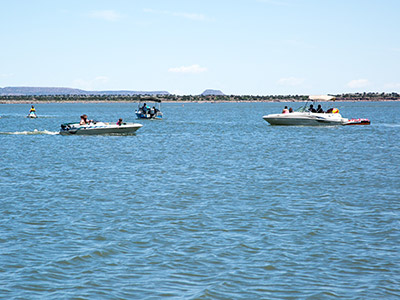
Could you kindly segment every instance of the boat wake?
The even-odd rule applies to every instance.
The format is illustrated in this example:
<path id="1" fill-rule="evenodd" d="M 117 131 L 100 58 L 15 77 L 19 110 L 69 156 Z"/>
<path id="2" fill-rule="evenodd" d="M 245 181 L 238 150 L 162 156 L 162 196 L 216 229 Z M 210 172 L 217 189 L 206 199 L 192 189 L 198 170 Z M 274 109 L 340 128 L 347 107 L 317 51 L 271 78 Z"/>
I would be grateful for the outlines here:
<path id="1" fill-rule="evenodd" d="M 12 132 L 0 132 L 0 135 L 58 135 L 59 133 L 60 132 L 55 132 L 46 130 L 40 131 L 36 129 L 32 131 L 28 131 Z"/>
<path id="2" fill-rule="evenodd" d="M 11 119 L 20 118 L 26 118 L 29 116 L 25 114 L 9 114 L 7 115 L 1 115 L 0 118 L 3 119 L 8 119 L 13 118 Z M 37 118 L 30 118 L 33 119 L 52 119 L 60 117 L 59 115 L 43 115 L 39 114 L 41 115 L 37 115 Z"/>
<path id="3" fill-rule="evenodd" d="M 387 127 L 400 127 L 400 124 L 392 123 L 394 124 L 385 123 L 381 123 L 383 124 L 379 124 L 382 126 Z"/>

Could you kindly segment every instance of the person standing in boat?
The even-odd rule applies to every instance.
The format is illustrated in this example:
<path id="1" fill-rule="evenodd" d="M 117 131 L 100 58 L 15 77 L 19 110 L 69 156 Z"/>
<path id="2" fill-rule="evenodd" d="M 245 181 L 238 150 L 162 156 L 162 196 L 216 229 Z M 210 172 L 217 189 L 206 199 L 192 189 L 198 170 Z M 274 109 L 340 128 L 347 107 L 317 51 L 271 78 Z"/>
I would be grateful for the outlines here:
<path id="1" fill-rule="evenodd" d="M 142 107 L 143 114 L 144 112 L 146 115 L 147 111 L 147 106 L 145 102 Z"/>

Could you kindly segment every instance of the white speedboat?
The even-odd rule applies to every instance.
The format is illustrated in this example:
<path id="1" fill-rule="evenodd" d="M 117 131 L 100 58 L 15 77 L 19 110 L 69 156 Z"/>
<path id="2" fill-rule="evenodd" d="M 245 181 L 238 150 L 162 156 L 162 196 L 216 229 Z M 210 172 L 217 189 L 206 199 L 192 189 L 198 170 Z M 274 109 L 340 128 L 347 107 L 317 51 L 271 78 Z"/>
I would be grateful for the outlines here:
<path id="1" fill-rule="evenodd" d="M 62 135 L 98 135 L 102 134 L 117 135 L 125 135 L 134 133 L 144 125 L 136 123 L 125 123 L 125 122 L 120 125 L 114 123 L 98 122 L 94 122 L 85 125 L 81 125 L 78 123 L 69 123 L 61 124 L 61 129 L 59 133 Z"/>
<path id="2" fill-rule="evenodd" d="M 371 123 L 368 119 L 352 119 L 350 120 L 341 116 L 337 108 L 332 108 L 325 112 L 320 113 L 309 111 L 307 108 L 307 103 L 296 111 L 277 114 L 271 114 L 263 116 L 263 119 L 272 125 L 312 126 L 324 126 L 347 125 L 368 125 Z M 310 96 L 309 98 L 313 103 L 317 101 L 332 101 L 336 98 L 332 96 Z M 355 121 L 359 120 L 359 122 Z"/>
<path id="3" fill-rule="evenodd" d="M 336 114 L 331 113 L 327 114 L 323 113 L 301 112 L 292 112 L 294 113 L 278 114 L 272 114 L 264 116 L 263 115 L 263 119 L 272 125 L 287 125 L 310 126 L 315 126 L 338 125 L 343 125 L 348 120 L 344 118 L 338 113 L 334 113 Z"/>

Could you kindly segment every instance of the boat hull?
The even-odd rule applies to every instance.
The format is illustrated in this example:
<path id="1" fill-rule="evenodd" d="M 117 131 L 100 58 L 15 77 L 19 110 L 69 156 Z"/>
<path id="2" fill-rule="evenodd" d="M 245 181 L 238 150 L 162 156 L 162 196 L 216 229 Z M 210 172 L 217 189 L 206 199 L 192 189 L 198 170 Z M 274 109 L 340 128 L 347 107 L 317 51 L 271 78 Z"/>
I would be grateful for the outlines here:
<path id="1" fill-rule="evenodd" d="M 142 113 L 136 112 L 136 115 L 138 119 L 151 119 L 162 120 L 162 116 L 163 117 L 161 113 L 153 114 L 146 113 Z"/>
<path id="2" fill-rule="evenodd" d="M 337 113 L 328 114 L 320 113 L 311 113 L 307 112 L 303 113 L 293 112 L 295 113 L 277 114 L 272 114 L 264 116 L 263 115 L 263 119 L 272 125 L 289 126 L 329 126 L 344 125 L 347 121 L 347 119 L 341 117 L 341 115 Z"/>
<path id="3" fill-rule="evenodd" d="M 68 124 L 61 125 L 61 129 L 59 133 L 62 135 L 126 135 L 135 133 L 138 129 L 142 127 L 143 125 L 136 123 L 125 123 L 121 125 L 110 124 L 101 122 L 91 125 Z"/>

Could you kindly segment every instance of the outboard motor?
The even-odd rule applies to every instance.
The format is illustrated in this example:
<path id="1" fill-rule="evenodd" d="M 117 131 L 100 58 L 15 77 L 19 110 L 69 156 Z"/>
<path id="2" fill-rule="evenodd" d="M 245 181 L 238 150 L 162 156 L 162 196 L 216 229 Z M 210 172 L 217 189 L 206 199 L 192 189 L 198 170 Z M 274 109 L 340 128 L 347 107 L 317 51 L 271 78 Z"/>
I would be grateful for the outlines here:
<path id="1" fill-rule="evenodd" d="M 68 124 L 61 124 L 61 129 L 65 131 L 67 131 L 71 129 L 70 125 Z"/>

